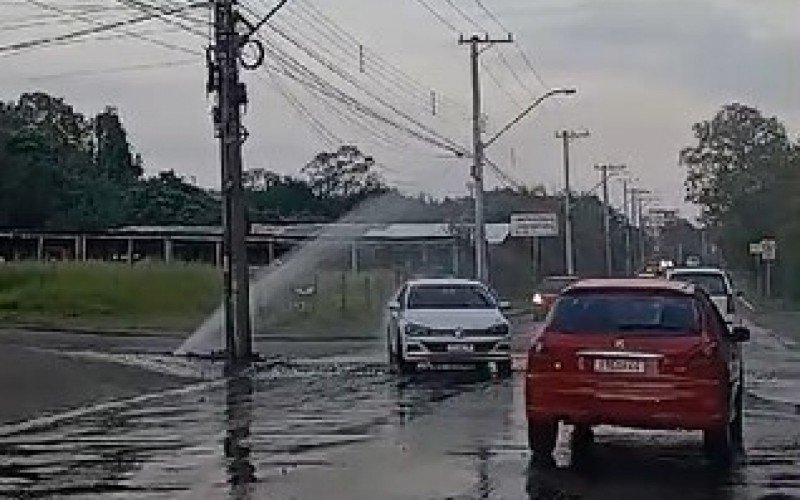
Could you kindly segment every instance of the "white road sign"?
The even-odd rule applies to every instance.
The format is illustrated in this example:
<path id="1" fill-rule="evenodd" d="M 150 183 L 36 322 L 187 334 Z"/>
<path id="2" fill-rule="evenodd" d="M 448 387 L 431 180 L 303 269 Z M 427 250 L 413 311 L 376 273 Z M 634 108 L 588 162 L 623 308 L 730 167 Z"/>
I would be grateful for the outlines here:
<path id="1" fill-rule="evenodd" d="M 775 240 L 765 239 L 761 241 L 762 252 L 761 253 L 763 260 L 776 260 L 776 244 Z"/>
<path id="2" fill-rule="evenodd" d="M 756 242 L 754 243 L 750 243 L 749 246 L 749 253 L 752 255 L 761 255 L 763 252 L 762 246 L 761 242 Z"/>
<path id="3" fill-rule="evenodd" d="M 520 213 L 520 214 L 511 214 L 510 225 L 511 236 L 518 237 L 551 237 L 558 236 L 559 232 L 559 228 L 558 217 L 556 213 Z"/>

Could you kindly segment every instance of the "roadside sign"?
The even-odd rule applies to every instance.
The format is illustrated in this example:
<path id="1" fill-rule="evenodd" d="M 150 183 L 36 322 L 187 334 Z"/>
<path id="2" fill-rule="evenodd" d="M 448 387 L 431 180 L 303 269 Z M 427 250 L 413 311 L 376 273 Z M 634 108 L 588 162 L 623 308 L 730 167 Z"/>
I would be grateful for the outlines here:
<path id="1" fill-rule="evenodd" d="M 763 252 L 762 243 L 760 242 L 756 242 L 754 243 L 750 243 L 749 246 L 749 253 L 752 255 L 761 255 Z"/>
<path id="2" fill-rule="evenodd" d="M 559 230 L 558 217 L 556 213 L 546 212 L 541 213 L 529 213 L 511 214 L 510 227 L 511 236 L 516 237 L 553 237 L 558 236 Z"/>
<path id="3" fill-rule="evenodd" d="M 761 255 L 764 260 L 771 261 L 776 259 L 776 244 L 775 240 L 769 239 L 763 239 L 761 243 L 762 250 Z"/>

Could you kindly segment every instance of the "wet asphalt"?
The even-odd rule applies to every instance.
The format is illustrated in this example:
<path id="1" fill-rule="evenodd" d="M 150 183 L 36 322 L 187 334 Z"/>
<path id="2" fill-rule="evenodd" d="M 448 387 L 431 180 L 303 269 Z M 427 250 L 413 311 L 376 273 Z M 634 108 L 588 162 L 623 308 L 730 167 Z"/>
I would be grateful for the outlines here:
<path id="1" fill-rule="evenodd" d="M 3 420 L 0 430 L 0 498 L 265 499 L 743 499 L 800 498 L 800 345 L 785 335 L 756 327 L 746 350 L 747 393 L 744 454 L 730 471 L 713 470 L 702 456 L 698 432 L 648 432 L 610 428 L 598 428 L 595 445 L 579 453 L 570 448 L 570 427 L 561 428 L 554 467 L 532 465 L 526 445 L 521 372 L 506 380 L 485 372 L 455 370 L 399 376 L 387 371 L 379 338 L 338 342 L 320 339 L 259 341 L 258 348 L 268 358 L 246 377 L 222 378 L 220 367 L 212 362 L 170 357 L 176 339 L 19 332 L 0 332 Z M 18 392 L 19 378 L 42 372 L 37 394 Z M 6 406 L 25 404 L 25 411 L 8 412 Z"/>

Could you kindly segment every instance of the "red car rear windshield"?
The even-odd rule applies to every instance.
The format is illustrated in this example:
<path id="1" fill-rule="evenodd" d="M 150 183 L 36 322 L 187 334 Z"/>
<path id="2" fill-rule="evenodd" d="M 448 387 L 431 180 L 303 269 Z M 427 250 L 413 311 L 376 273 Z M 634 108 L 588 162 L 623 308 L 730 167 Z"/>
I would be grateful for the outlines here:
<path id="1" fill-rule="evenodd" d="M 684 335 L 692 335 L 698 331 L 698 316 L 693 297 L 670 295 L 623 293 L 572 293 L 561 297 L 556 304 L 548 329 L 566 333 L 638 333 L 643 332 L 655 334 Z"/>

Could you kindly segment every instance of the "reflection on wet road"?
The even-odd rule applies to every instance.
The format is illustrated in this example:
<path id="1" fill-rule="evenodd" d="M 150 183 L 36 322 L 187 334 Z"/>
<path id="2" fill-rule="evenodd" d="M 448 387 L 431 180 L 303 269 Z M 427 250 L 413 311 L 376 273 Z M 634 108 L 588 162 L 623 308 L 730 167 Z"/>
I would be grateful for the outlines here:
<path id="1" fill-rule="evenodd" d="M 21 426 L 0 427 L 0 497 L 39 498 L 58 496 L 117 498 L 298 498 L 358 499 L 362 498 L 543 499 L 591 498 L 706 499 L 800 498 L 800 354 L 759 330 L 749 350 L 746 440 L 746 458 L 730 472 L 714 472 L 703 460 L 698 433 L 643 432 L 600 427 L 594 446 L 586 450 L 570 450 L 569 428 L 563 428 L 556 453 L 557 467 L 530 465 L 526 446 L 520 372 L 512 379 L 499 379 L 482 372 L 442 372 L 400 377 L 386 371 L 379 355 L 301 359 L 266 365 L 250 376 L 192 384 L 188 390 L 170 391 Z"/>

